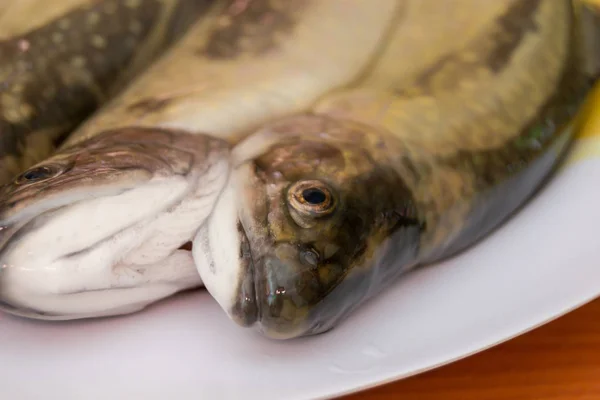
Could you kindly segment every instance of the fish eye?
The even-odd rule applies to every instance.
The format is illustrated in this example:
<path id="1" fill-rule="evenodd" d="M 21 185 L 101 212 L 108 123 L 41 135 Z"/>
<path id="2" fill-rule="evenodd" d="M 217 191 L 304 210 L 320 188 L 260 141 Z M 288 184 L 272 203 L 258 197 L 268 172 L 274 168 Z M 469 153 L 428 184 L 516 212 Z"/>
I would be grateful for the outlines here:
<path id="1" fill-rule="evenodd" d="M 48 179 L 54 177 L 58 175 L 62 172 L 62 168 L 58 166 L 54 165 L 46 165 L 42 166 L 38 166 L 30 169 L 24 172 L 16 179 L 16 183 L 20 184 L 31 183 L 40 181 Z"/>
<path id="2" fill-rule="evenodd" d="M 328 215 L 335 209 L 335 199 L 331 189 L 323 182 L 316 180 L 305 180 L 294 183 L 288 190 L 288 198 L 289 206 L 296 212 L 305 216 L 316 217 Z"/>

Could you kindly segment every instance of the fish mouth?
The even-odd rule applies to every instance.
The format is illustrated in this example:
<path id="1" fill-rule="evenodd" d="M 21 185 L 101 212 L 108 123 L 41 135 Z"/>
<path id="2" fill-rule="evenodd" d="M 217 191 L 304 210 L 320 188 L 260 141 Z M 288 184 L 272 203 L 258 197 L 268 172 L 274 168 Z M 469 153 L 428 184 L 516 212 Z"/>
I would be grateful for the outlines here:
<path id="1" fill-rule="evenodd" d="M 254 172 L 248 165 L 232 167 L 225 186 L 212 210 L 209 218 L 197 231 L 191 247 L 195 264 L 204 286 L 211 296 L 234 323 L 244 328 L 253 327 L 261 320 L 261 305 L 258 300 L 256 270 L 261 252 L 268 247 L 269 240 L 261 224 L 256 221 L 255 217 L 265 203 L 266 193 L 262 185 L 253 185 Z"/>
<path id="2" fill-rule="evenodd" d="M 260 310 L 257 297 L 255 274 L 254 275 L 255 265 L 249 240 L 240 220 L 238 220 L 238 232 L 240 243 L 239 257 L 240 261 L 240 266 L 238 287 L 236 291 L 237 295 L 233 306 L 230 313 L 233 320 L 239 325 L 243 327 L 249 327 L 255 324 L 260 318 Z"/>
<path id="3" fill-rule="evenodd" d="M 320 297 L 318 280 L 313 270 L 300 262 L 294 255 L 299 253 L 296 245 L 289 243 L 279 243 L 274 246 L 272 251 L 254 258 L 248 262 L 246 271 L 240 275 L 236 300 L 229 314 L 237 324 L 244 327 L 254 327 L 264 336 L 271 339 L 282 340 L 294 339 L 309 334 L 317 334 L 330 329 L 331 323 L 339 313 L 328 305 L 322 305 L 330 302 Z"/>
<path id="4" fill-rule="evenodd" d="M 270 253 L 255 256 L 252 254 L 260 251 L 261 246 L 252 247 L 246 231 L 239 221 L 238 230 L 240 244 L 238 280 L 234 303 L 229 312 L 230 318 L 241 327 L 255 327 L 263 335 L 273 339 L 291 339 L 302 335 L 306 331 L 310 308 L 298 289 L 299 271 L 304 268 L 293 259 L 282 258 Z"/>
<path id="5" fill-rule="evenodd" d="M 265 222 L 268 215 L 267 202 L 268 195 L 266 186 L 261 184 L 253 163 L 249 162 L 237 166 L 230 182 L 231 194 L 224 196 L 231 198 L 228 213 L 235 214 L 235 232 L 232 220 L 228 237 L 235 238 L 235 262 L 230 264 L 233 270 L 231 274 L 233 279 L 229 282 L 233 290 L 228 294 L 229 302 L 219 302 L 233 321 L 242 327 L 252 327 L 264 336 L 274 339 L 290 339 L 303 335 L 310 324 L 310 307 L 306 301 L 303 285 L 311 280 L 311 273 L 300 261 L 300 248 L 294 244 L 277 242 Z M 223 263 L 219 266 L 228 269 Z"/>
<path id="6" fill-rule="evenodd" d="M 285 340 L 302 336 L 307 330 L 311 313 L 311 308 L 306 302 L 302 292 L 303 282 L 298 273 L 298 264 L 293 260 L 283 259 L 272 254 L 263 257 L 257 262 L 255 280 L 258 308 L 261 312 L 257 322 L 259 331 L 265 336 L 272 339 Z"/>

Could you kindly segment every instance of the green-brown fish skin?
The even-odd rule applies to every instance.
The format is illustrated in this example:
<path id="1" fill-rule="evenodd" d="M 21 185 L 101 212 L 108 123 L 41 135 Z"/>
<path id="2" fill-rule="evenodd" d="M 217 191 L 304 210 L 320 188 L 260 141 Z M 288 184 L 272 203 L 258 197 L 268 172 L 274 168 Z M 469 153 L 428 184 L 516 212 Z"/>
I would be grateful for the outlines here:
<path id="1" fill-rule="evenodd" d="M 311 113 L 274 122 L 253 135 L 235 148 L 237 164 L 233 184 L 240 199 L 240 239 L 252 254 L 245 277 L 239 280 L 239 300 L 231 311 L 243 325 L 257 324 L 265 335 L 282 339 L 321 333 L 333 328 L 365 301 L 384 290 L 401 275 L 416 266 L 441 260 L 469 247 L 495 229 L 529 199 L 551 173 L 568 146 L 577 124 L 576 113 L 591 85 L 583 70 L 574 37 L 575 29 L 569 1 L 541 0 L 517 0 L 503 3 L 503 12 L 482 32 L 463 47 L 421 74 L 411 87 L 397 88 L 378 78 L 376 70 L 366 81 L 375 83 L 321 101 Z M 255 304 L 246 294 L 256 293 Z M 373 89 L 380 82 L 384 90 Z"/>
<path id="2" fill-rule="evenodd" d="M 574 7 L 576 15 L 579 21 L 579 35 L 581 47 L 580 48 L 581 53 L 586 55 L 584 62 L 584 70 L 592 77 L 596 78 L 600 77 L 600 1 L 596 0 L 573 0 Z"/>
<path id="3" fill-rule="evenodd" d="M 177 40 L 195 20 L 204 14 L 212 0 L 66 0 L 56 1 L 26 0 L 13 0 L 0 12 L 0 184 L 5 184 L 20 172 L 51 154 L 57 142 L 102 105 Z"/>

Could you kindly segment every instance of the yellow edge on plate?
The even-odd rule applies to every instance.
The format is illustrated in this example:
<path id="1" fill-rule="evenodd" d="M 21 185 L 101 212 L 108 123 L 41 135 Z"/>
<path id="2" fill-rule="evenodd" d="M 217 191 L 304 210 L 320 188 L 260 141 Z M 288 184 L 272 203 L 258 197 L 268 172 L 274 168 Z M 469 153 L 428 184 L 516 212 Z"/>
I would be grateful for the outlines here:
<path id="1" fill-rule="evenodd" d="M 575 134 L 574 143 L 566 159 L 559 168 L 561 170 L 574 164 L 595 158 L 600 159 L 600 82 L 592 90 L 584 107 L 579 114 L 580 122 L 575 124 L 578 130 Z M 576 2 L 600 9 L 600 0 L 573 0 Z"/>
<path id="2" fill-rule="evenodd" d="M 582 119 L 575 136 L 573 146 L 565 161 L 560 169 L 567 167 L 585 160 L 596 158 L 600 159 L 600 82 L 593 89 L 589 95 L 585 105 L 578 117 Z"/>

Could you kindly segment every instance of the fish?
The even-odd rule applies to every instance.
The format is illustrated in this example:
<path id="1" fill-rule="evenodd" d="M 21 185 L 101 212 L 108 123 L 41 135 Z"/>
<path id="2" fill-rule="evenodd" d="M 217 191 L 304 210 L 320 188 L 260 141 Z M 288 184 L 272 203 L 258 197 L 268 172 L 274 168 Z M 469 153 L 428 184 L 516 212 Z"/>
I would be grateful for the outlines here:
<path id="1" fill-rule="evenodd" d="M 115 94 L 148 65 L 181 37 L 192 24 L 210 8 L 211 0 L 61 0 L 48 3 L 37 0 L 5 0 L 0 7 L 0 185 L 7 183 L 17 174 L 48 157 L 72 130 Z"/>
<path id="2" fill-rule="evenodd" d="M 361 0 L 236 1 L 221 2 L 174 46 L 99 111 L 82 123 L 51 157 L 33 166 L 0 190 L 0 301 L 5 311 L 30 318 L 61 320 L 121 315 L 138 311 L 179 291 L 204 287 L 233 322 L 273 339 L 286 340 L 328 332 L 408 272 L 462 252 L 490 234 L 530 200 L 561 161 L 588 108 L 585 101 L 596 80 L 580 29 L 576 3 L 566 0 L 465 1 L 442 5 L 436 0 L 379 0 L 377 8 Z"/>

